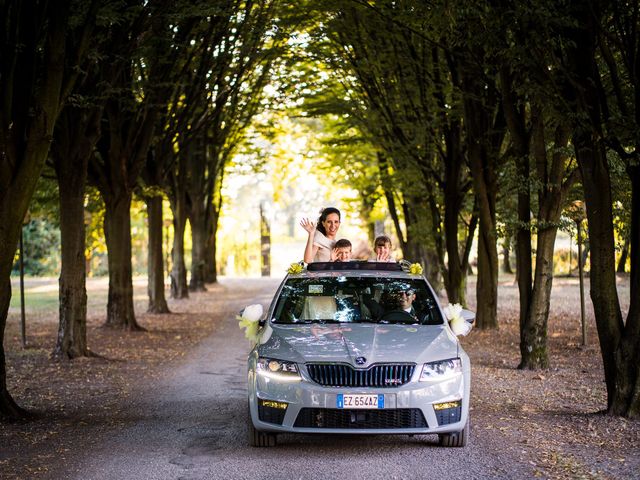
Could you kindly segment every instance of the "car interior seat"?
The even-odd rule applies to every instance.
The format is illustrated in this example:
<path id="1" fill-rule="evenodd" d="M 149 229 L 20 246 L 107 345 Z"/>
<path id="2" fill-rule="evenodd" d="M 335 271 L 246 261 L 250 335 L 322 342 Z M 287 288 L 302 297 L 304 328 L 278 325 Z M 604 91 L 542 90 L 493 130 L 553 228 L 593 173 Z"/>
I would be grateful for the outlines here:
<path id="1" fill-rule="evenodd" d="M 306 297 L 301 319 L 302 320 L 334 320 L 336 315 L 337 309 L 336 300 L 334 296 L 311 296 Z"/>

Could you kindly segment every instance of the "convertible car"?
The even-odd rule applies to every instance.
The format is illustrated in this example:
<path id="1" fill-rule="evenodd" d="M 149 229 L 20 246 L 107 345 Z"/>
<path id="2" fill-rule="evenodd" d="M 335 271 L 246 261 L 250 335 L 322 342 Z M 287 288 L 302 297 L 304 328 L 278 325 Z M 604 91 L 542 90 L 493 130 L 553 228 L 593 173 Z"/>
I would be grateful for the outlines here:
<path id="1" fill-rule="evenodd" d="M 274 446 L 279 433 L 372 434 L 437 434 L 442 446 L 462 447 L 468 443 L 469 433 L 470 363 L 450 325 L 436 295 L 424 276 L 410 273 L 398 263 L 345 262 L 341 263 L 312 263 L 300 273 L 288 274 L 278 289 L 265 317 L 261 320 L 256 343 L 248 357 L 249 443 L 253 446 Z M 473 322 L 474 314 L 463 309 L 461 316 L 468 327 Z"/>

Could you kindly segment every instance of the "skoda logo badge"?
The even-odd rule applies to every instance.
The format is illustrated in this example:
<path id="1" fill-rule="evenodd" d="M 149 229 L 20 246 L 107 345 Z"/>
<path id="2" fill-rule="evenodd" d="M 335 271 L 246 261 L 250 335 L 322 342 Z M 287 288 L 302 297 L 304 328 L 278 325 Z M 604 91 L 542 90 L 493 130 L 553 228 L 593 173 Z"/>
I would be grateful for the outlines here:
<path id="1" fill-rule="evenodd" d="M 366 362 L 366 358 L 364 357 L 356 357 L 355 360 L 356 364 L 359 365 L 364 365 Z"/>

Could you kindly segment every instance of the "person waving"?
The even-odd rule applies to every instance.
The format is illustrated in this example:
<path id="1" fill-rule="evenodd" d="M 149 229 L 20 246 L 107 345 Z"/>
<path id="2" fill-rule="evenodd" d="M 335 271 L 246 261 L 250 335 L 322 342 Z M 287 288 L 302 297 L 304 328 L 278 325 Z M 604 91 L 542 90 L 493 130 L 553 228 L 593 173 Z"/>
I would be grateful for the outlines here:
<path id="1" fill-rule="evenodd" d="M 336 237 L 341 221 L 341 215 L 339 209 L 332 207 L 328 207 L 321 210 L 317 223 L 315 223 L 307 218 L 303 218 L 299 224 L 308 232 L 308 238 L 303 257 L 305 263 L 318 262 L 327 262 L 331 261 L 331 253 L 336 241 Z"/>

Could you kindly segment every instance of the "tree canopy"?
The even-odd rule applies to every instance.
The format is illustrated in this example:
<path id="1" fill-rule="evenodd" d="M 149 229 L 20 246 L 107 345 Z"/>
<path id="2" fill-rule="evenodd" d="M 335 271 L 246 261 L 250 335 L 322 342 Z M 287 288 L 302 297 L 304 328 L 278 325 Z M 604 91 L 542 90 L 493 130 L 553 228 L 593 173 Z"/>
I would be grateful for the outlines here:
<path id="1" fill-rule="evenodd" d="M 104 243 L 108 250 L 109 296 L 105 324 L 125 331 L 139 329 L 133 309 L 131 207 L 134 196 L 145 199 L 148 218 L 150 310 L 168 313 L 164 296 L 163 198 L 169 201 L 172 221 L 171 294 L 179 299 L 217 279 L 217 233 L 224 202 L 223 188 L 229 166 L 251 156 L 258 165 L 296 163 L 276 138 L 287 126 L 302 125 L 315 137 L 307 155 L 325 158 L 327 176 L 358 191 L 357 210 L 371 240 L 384 211 L 404 257 L 422 263 L 432 284 L 443 286 L 450 301 L 465 303 L 472 252 L 476 252 L 478 327 L 497 329 L 498 243 L 514 245 L 520 303 L 520 368 L 548 368 L 547 331 L 556 237 L 565 210 L 574 200 L 584 200 L 590 256 L 591 296 L 597 323 L 611 413 L 633 417 L 640 415 L 640 255 L 640 72 L 640 4 L 626 1 L 602 2 L 503 1 L 491 4 L 474 0 L 458 5 L 445 2 L 334 0 L 319 3 L 272 0 L 177 1 L 97 0 L 90 2 L 2 2 L 0 148 L 0 415 L 17 416 L 24 414 L 8 393 L 2 341 L 10 297 L 10 274 L 23 221 L 47 161 L 56 173 L 61 248 L 60 325 L 56 357 L 69 359 L 91 354 L 86 347 L 85 251 L 88 198 L 95 187 L 104 203 Z M 625 319 L 617 296 L 616 273 L 630 264 L 631 304 Z M 277 178 L 278 196 L 286 196 L 291 171 Z M 186 224 L 190 225 L 191 260 L 185 259 Z M 30 233 L 43 232 L 43 224 L 32 224 Z"/>

